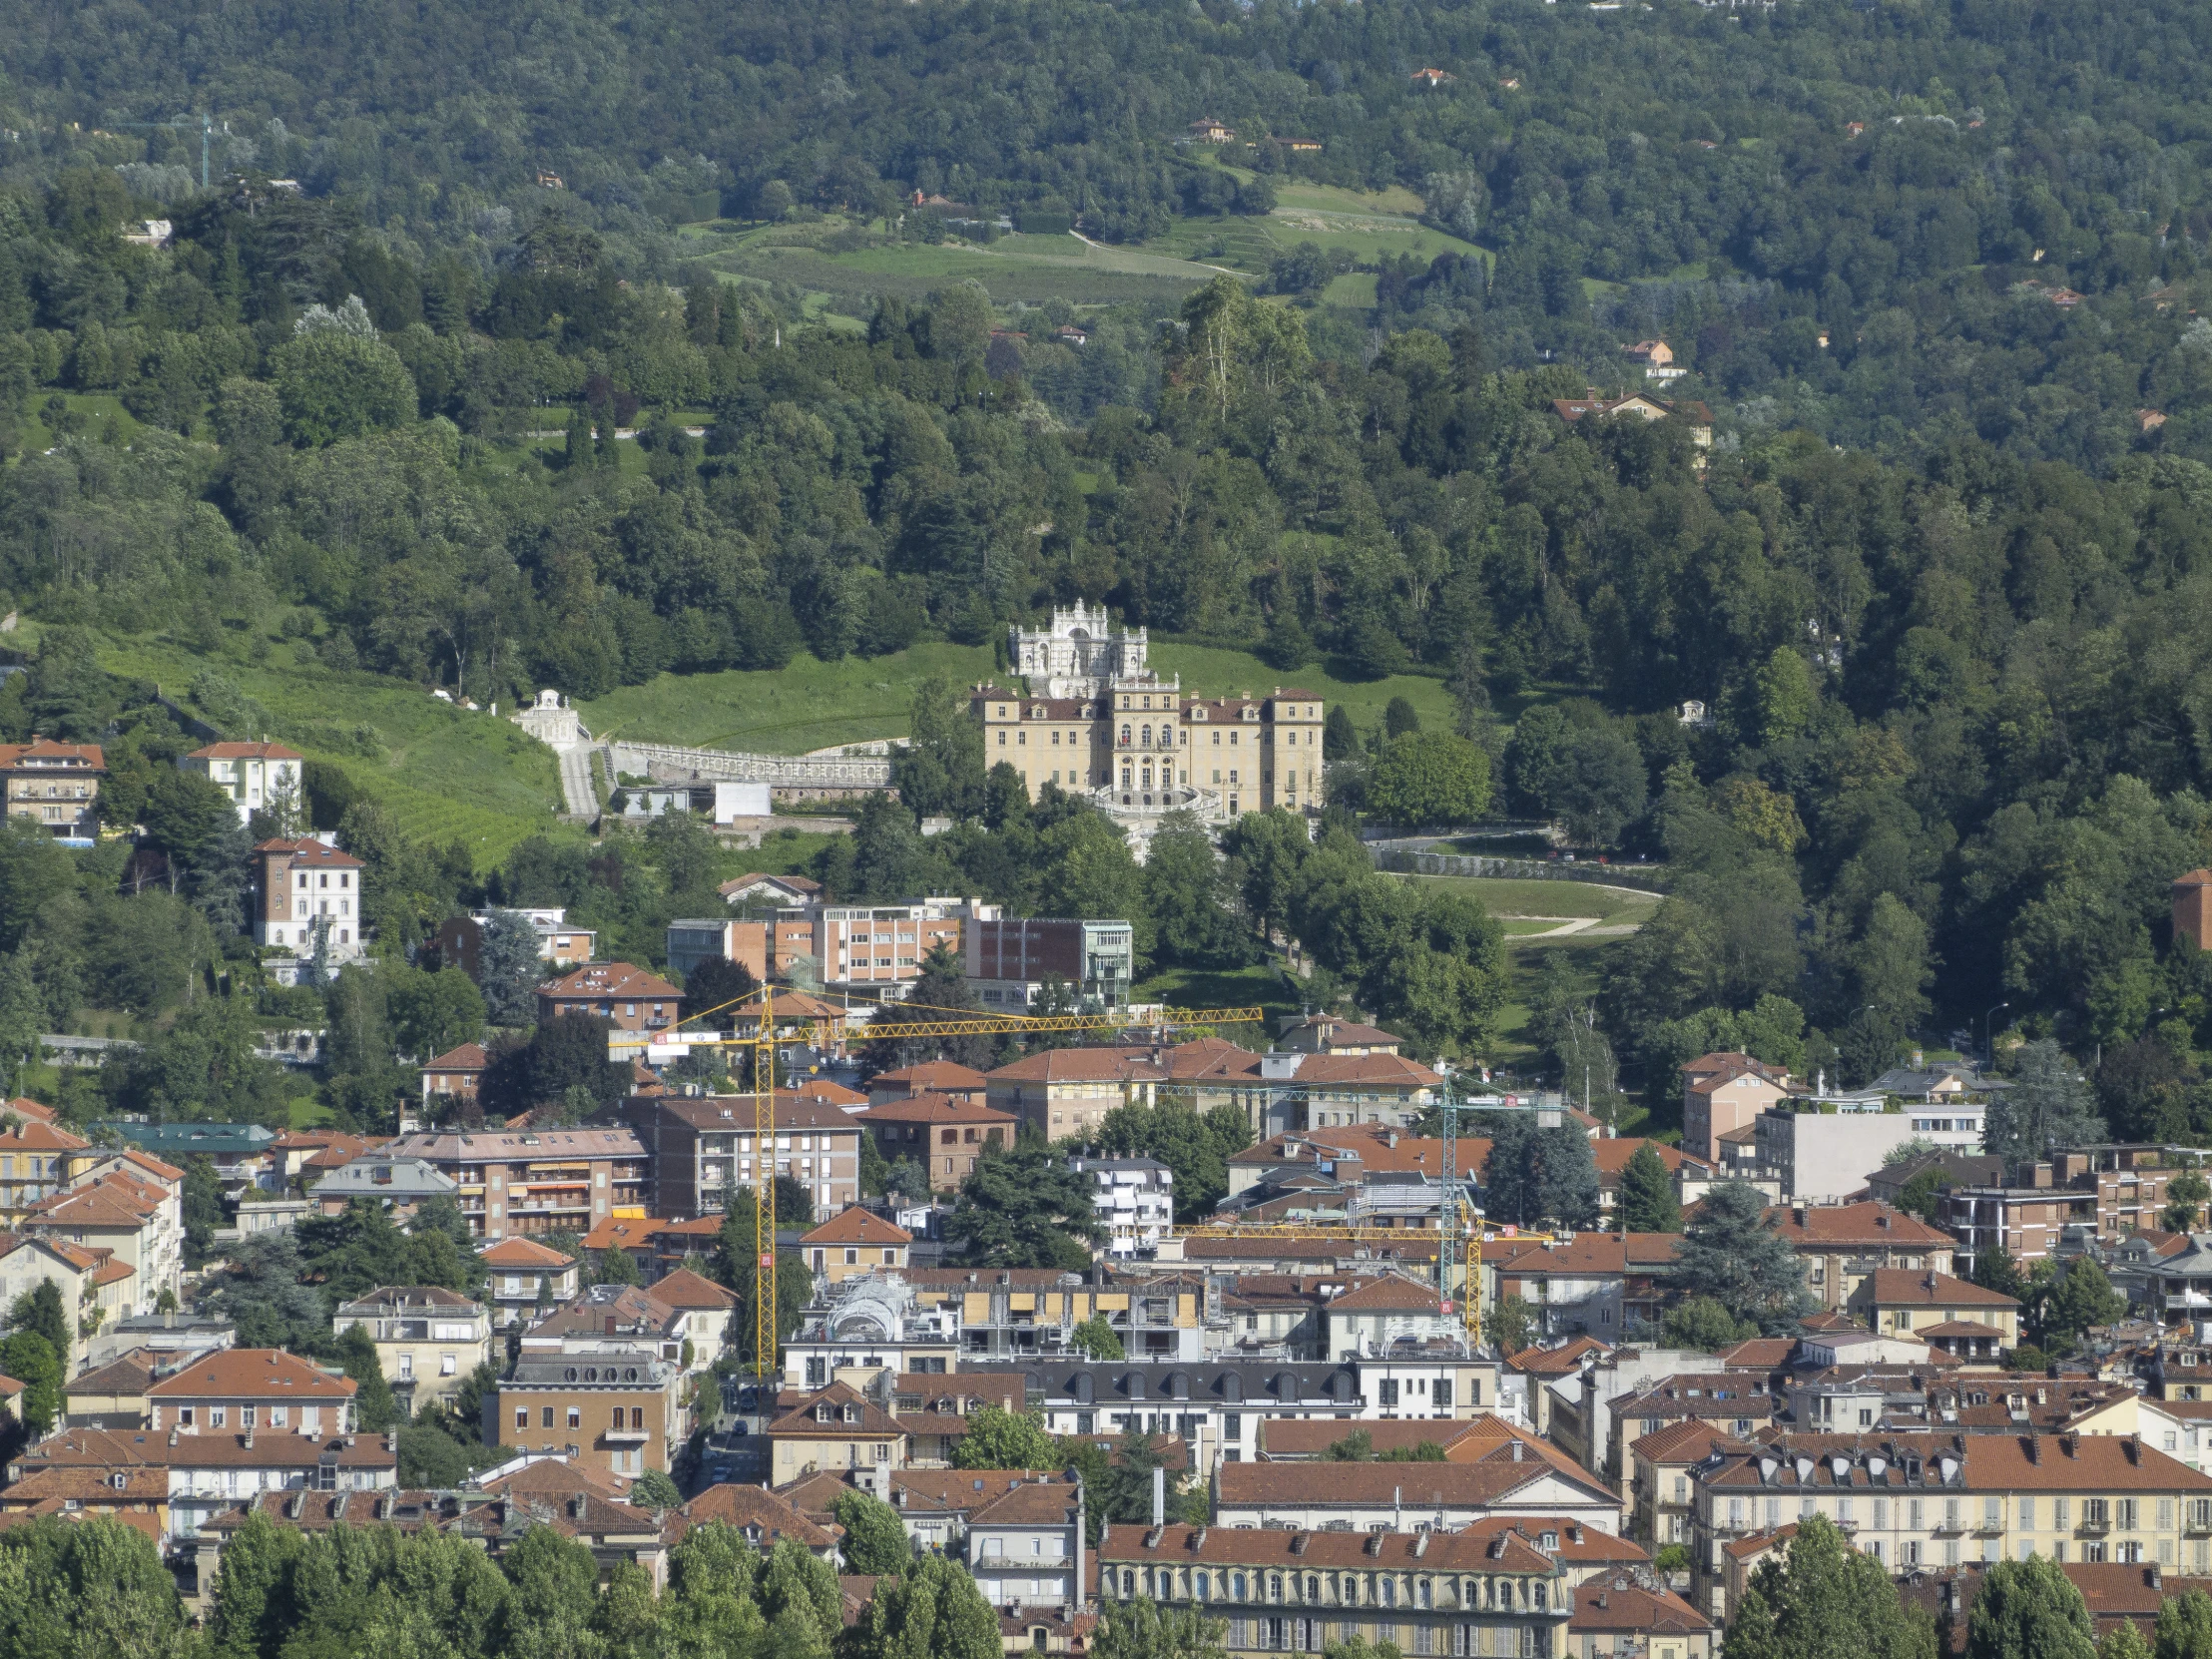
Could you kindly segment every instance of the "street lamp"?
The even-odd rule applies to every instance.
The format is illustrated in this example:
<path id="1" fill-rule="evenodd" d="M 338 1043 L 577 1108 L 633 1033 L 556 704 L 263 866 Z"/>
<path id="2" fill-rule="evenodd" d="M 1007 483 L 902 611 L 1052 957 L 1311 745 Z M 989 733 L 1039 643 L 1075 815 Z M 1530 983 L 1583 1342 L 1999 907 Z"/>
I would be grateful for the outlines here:
<path id="1" fill-rule="evenodd" d="M 1993 1066 L 1993 1033 L 1991 1022 L 1994 1012 L 2006 1009 L 2011 1005 L 2005 1000 L 1987 1010 L 1984 1017 L 1985 1035 L 1984 1049 L 1985 1053 L 1985 1064 Z"/>

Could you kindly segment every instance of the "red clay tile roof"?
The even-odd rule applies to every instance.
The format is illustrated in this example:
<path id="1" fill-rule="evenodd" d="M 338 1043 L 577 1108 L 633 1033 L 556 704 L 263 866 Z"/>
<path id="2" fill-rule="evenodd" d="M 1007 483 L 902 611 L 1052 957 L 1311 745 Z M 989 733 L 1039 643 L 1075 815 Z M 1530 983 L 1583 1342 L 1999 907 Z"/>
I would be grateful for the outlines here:
<path id="1" fill-rule="evenodd" d="M 2020 1308 L 2020 1301 L 1959 1279 L 1928 1270 L 1877 1268 L 1872 1274 L 1871 1299 L 1876 1306 Z"/>
<path id="2" fill-rule="evenodd" d="M 258 844 L 255 848 L 256 853 L 288 855 L 298 862 L 317 867 L 334 868 L 360 868 L 361 860 L 311 837 L 276 837 Z"/>
<path id="3" fill-rule="evenodd" d="M 626 962 L 589 965 L 537 985 L 538 994 L 557 1000 L 613 999 L 679 1001 L 683 993 L 668 981 Z"/>
<path id="4" fill-rule="evenodd" d="M 86 770 L 105 770 L 104 752 L 98 745 L 73 745 L 35 737 L 31 743 L 20 745 L 0 745 L 0 771 L 10 770 L 33 762 L 49 764 L 59 762 Z"/>
<path id="5" fill-rule="evenodd" d="M 669 1516 L 663 1535 L 673 1545 L 693 1526 L 718 1521 L 759 1537 L 765 1547 L 787 1537 L 812 1550 L 829 1548 L 837 1536 L 812 1520 L 787 1498 L 762 1486 L 727 1483 L 712 1484 Z"/>
<path id="6" fill-rule="evenodd" d="M 807 1078 L 795 1084 L 789 1092 L 797 1097 L 840 1108 L 853 1108 L 867 1105 L 868 1096 L 827 1078 Z"/>
<path id="7" fill-rule="evenodd" d="M 83 1150 L 91 1146 L 92 1142 L 50 1123 L 23 1118 L 12 1124 L 0 1129 L 0 1151 L 67 1152 Z"/>
<path id="8" fill-rule="evenodd" d="M 1399 1055 L 1380 1053 L 1362 1054 L 1304 1054 L 1297 1067 L 1294 1080 L 1298 1086 L 1344 1087 L 1349 1086 L 1413 1090 L 1433 1087 L 1442 1081 L 1440 1075 L 1422 1064 Z"/>
<path id="9" fill-rule="evenodd" d="M 334 1376 L 283 1351 L 270 1348 L 223 1351 L 197 1360 L 149 1387 L 149 1398 L 254 1397 L 324 1399 L 351 1399 L 359 1385 L 350 1378 Z"/>
<path id="10" fill-rule="evenodd" d="M 771 1423 L 766 1431 L 771 1438 L 893 1438 L 904 1434 L 906 1428 L 847 1384 L 836 1382 L 805 1396 L 796 1406 Z M 818 1404 L 830 1407 L 831 1421 L 816 1421 L 815 1412 Z M 857 1420 L 844 1421 L 844 1411 L 847 1406 L 857 1408 Z"/>
<path id="11" fill-rule="evenodd" d="M 892 1223 L 855 1204 L 801 1236 L 801 1245 L 839 1245 L 906 1246 L 912 1242 L 912 1236 Z"/>
<path id="12" fill-rule="evenodd" d="M 676 1309 L 735 1309 L 739 1301 L 736 1294 L 688 1269 L 678 1268 L 655 1283 L 650 1292 L 654 1299 Z"/>
<path id="13" fill-rule="evenodd" d="M 1691 1417 L 1662 1427 L 1631 1441 L 1629 1449 L 1635 1454 L 1657 1462 L 1699 1462 L 1716 1447 L 1736 1450 L 1752 1450 L 1752 1446 L 1714 1428 L 1710 1422 Z"/>
<path id="14" fill-rule="evenodd" d="M 427 1061 L 421 1069 L 425 1071 L 450 1073 L 481 1072 L 488 1068 L 490 1061 L 488 1053 L 480 1043 L 465 1042 Z"/>
<path id="15" fill-rule="evenodd" d="M 1578 1336 L 1558 1348 L 1531 1348 L 1507 1357 L 1507 1364 L 1515 1370 L 1527 1375 L 1562 1376 L 1578 1371 L 1583 1357 L 1593 1353 L 1601 1355 L 1610 1352 L 1606 1344 L 1587 1336 Z"/>
<path id="16" fill-rule="evenodd" d="M 1687 1635 L 1711 1632 L 1715 1628 L 1710 1620 L 1669 1590 L 1643 1588 L 1629 1578 L 1600 1575 L 1575 1588 L 1569 1632 L 1657 1633 Z"/>
<path id="17" fill-rule="evenodd" d="M 1326 1304 L 1328 1310 L 1393 1312 L 1412 1311 L 1428 1314 L 1441 1313 L 1443 1301 L 1432 1288 L 1392 1275 L 1384 1275 L 1335 1297 Z"/>
<path id="18" fill-rule="evenodd" d="M 1793 1207 L 1780 1206 L 1767 1209 L 1765 1219 L 1798 1249 L 1866 1248 L 1950 1250 L 1956 1248 L 1955 1238 L 1882 1202 L 1857 1204 L 1803 1207 L 1804 1222 L 1798 1222 Z"/>
<path id="19" fill-rule="evenodd" d="M 544 1269 L 557 1272 L 575 1265 L 572 1259 L 557 1251 L 524 1237 L 511 1236 L 479 1250 L 479 1260 L 487 1267 L 499 1269 Z"/>

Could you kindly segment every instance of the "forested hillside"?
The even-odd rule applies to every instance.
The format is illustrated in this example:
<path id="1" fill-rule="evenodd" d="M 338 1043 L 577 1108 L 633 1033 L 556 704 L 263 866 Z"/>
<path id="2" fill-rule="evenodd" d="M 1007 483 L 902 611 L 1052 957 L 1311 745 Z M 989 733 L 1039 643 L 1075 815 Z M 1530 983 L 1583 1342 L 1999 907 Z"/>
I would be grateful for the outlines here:
<path id="1" fill-rule="evenodd" d="M 2192 316 L 2201 180 L 2189 86 L 2199 11 L 1783 6 L 1772 11 L 1045 6 L 295 11 L 241 5 L 8 17 L 0 41 L 21 122 L 0 187 L 0 591 L 39 648 L 0 693 L 0 732 L 103 736 L 124 764 L 111 813 L 130 823 L 184 737 L 152 686 L 219 730 L 278 733 L 316 757 L 317 815 L 335 825 L 365 770 L 448 743 L 412 801 L 529 803 L 507 827 L 373 817 L 394 948 L 460 901 L 559 893 L 640 955 L 710 869 L 665 847 L 594 863 L 540 841 L 547 770 L 465 724 L 537 688 L 682 700 L 690 676 L 883 660 L 940 639 L 988 648 L 1010 621 L 1080 597 L 1188 643 L 1259 650 L 1273 675 L 1426 676 L 1491 763 L 1494 807 L 1560 819 L 1585 845 L 1666 859 L 1672 893 L 1632 941 L 1519 980 L 1479 911 L 1368 875 L 1348 840 L 1307 852 L 1264 825 L 1239 829 L 1226 871 L 1180 855 L 1141 881 L 1079 809 L 989 788 L 944 686 L 921 703 L 909 806 L 971 821 L 929 844 L 880 813 L 815 868 L 850 896 L 954 884 L 1013 904 L 1134 916 L 1156 965 L 1239 967 L 1269 924 L 1305 939 L 1330 994 L 1394 1014 L 1425 1052 L 1486 1053 L 1509 995 L 1535 1048 L 1564 1059 L 1595 990 L 1630 1082 L 1729 1041 L 1865 1077 L 1909 1043 L 1997 1021 L 2111 1053 L 2106 1111 L 2124 1134 L 2212 1123 L 2196 1064 L 2205 975 L 2167 939 L 2166 881 L 2212 856 L 2212 476 L 2191 433 L 2212 324 Z M 1285 191 L 1388 187 L 1495 255 L 1371 271 L 1376 305 L 1359 316 L 1289 275 L 1183 283 L 1178 301 L 1007 308 L 968 282 L 839 317 L 795 285 L 720 278 L 670 227 L 719 208 L 891 259 L 938 250 L 948 228 L 896 199 L 947 190 L 994 211 L 1074 216 L 1100 241 L 1262 218 L 1267 180 Z M 1619 370 L 1619 343 L 1664 323 L 1718 416 L 1709 452 L 1684 420 L 1561 420 L 1553 402 Z M 90 126 L 206 100 L 229 113 L 221 188 L 200 193 L 178 132 L 99 137 Z M 152 839 L 219 933 L 236 898 L 183 819 Z M 1334 808 L 1362 811 L 1389 730 L 1333 729 Z M 1258 138 L 1319 137 L 1320 155 L 1270 143 L 1201 158 L 1173 141 L 1202 112 Z M 397 732 L 380 703 L 436 687 L 459 737 Z M 87 905 L 138 874 L 83 858 Z M 128 245 L 117 228 L 162 209 L 168 246 Z M 2156 395 L 2172 418 L 2139 432 L 2132 411 Z"/>
<path id="2" fill-rule="evenodd" d="M 2212 19 L 2176 0 L 2121 11 L 2067 3 L 1702 7 L 1679 0 L 1648 7 L 1098 3 L 763 6 L 537 0 L 505 9 L 369 3 L 334 10 L 203 0 L 161 8 L 0 6 L 8 179 L 46 180 L 71 159 L 145 163 L 133 181 L 149 198 L 175 199 L 199 166 L 198 126 L 148 133 L 112 125 L 205 110 L 227 127 L 212 147 L 217 168 L 296 179 L 335 219 L 412 258 L 461 253 L 481 271 L 516 258 L 548 209 L 601 235 L 617 276 L 670 278 L 687 253 L 670 228 L 681 221 L 830 212 L 887 228 L 914 191 L 1131 244 L 1268 208 L 1271 181 L 1413 190 L 1433 225 L 1479 243 L 1495 259 L 1369 257 L 1376 321 L 1482 322 L 1496 362 L 1522 368 L 1554 356 L 1604 380 L 1619 374 L 1618 344 L 1663 330 L 1695 376 L 1685 385 L 1748 433 L 1803 423 L 1852 446 L 1931 447 L 1970 431 L 2025 457 L 2061 457 L 2103 472 L 2142 440 L 2138 408 L 2168 416 L 2149 443 L 2203 457 L 2212 443 L 2212 325 L 2192 315 L 2208 214 L 2200 83 Z M 1178 143 L 1201 115 L 1237 130 L 1228 147 Z M 1298 289 L 1329 277 L 1324 266 L 1285 260 L 1280 279 Z"/>

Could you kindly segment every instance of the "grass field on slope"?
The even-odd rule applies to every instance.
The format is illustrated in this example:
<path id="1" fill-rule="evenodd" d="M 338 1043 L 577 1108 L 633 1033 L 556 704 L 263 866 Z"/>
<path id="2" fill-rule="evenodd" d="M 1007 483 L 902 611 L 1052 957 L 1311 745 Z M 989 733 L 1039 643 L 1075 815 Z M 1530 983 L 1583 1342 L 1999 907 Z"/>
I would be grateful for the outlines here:
<path id="1" fill-rule="evenodd" d="M 837 744 L 905 736 L 914 688 L 934 676 L 961 686 L 1004 677 L 994 670 L 991 649 L 930 642 L 886 657 L 824 663 L 803 652 L 781 671 L 732 671 L 684 676 L 665 674 L 643 685 L 622 688 L 581 708 L 592 733 L 705 748 L 797 754 Z M 1426 724 L 1447 730 L 1453 713 L 1442 683 L 1407 675 L 1364 683 L 1341 680 L 1315 664 L 1286 676 L 1249 654 L 1217 648 L 1154 642 L 1150 662 L 1161 675 L 1180 675 L 1185 692 L 1216 696 L 1242 692 L 1266 695 L 1276 687 L 1293 685 L 1348 707 L 1362 728 L 1378 725 L 1391 696 L 1405 695 Z"/>
<path id="2" fill-rule="evenodd" d="M 202 657 L 160 642 L 114 641 L 100 654 L 104 668 L 156 681 L 165 695 L 190 706 L 190 685 L 203 668 L 223 677 L 272 715 L 275 736 L 309 757 L 341 767 L 363 791 L 386 807 L 409 836 L 438 843 L 464 841 L 481 869 L 499 862 L 518 840 L 553 828 L 561 793 L 554 753 L 499 715 L 466 711 L 432 698 L 421 687 L 367 673 L 340 674 L 286 663 L 288 648 L 278 646 L 265 665 Z M 382 758 L 364 757 L 341 740 L 360 724 L 373 729 Z"/>

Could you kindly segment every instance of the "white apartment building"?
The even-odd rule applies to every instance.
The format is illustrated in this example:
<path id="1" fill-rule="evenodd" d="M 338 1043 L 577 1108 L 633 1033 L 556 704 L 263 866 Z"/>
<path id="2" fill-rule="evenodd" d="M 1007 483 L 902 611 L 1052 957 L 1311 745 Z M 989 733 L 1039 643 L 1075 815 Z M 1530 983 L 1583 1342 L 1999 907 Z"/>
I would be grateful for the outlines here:
<path id="1" fill-rule="evenodd" d="M 1079 1155 L 1070 1159 L 1071 1171 L 1088 1177 L 1093 1185 L 1093 1206 L 1108 1235 L 1107 1250 L 1113 1257 L 1126 1258 L 1153 1254 L 1173 1230 L 1173 1173 L 1167 1166 L 1149 1158 L 1097 1158 Z"/>
<path id="2" fill-rule="evenodd" d="M 206 776 L 230 793 L 242 824 L 258 811 L 283 811 L 301 825 L 306 821 L 302 774 L 303 756 L 280 745 L 265 742 L 224 742 L 208 745 L 181 758 L 180 767 Z"/>

